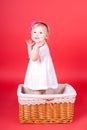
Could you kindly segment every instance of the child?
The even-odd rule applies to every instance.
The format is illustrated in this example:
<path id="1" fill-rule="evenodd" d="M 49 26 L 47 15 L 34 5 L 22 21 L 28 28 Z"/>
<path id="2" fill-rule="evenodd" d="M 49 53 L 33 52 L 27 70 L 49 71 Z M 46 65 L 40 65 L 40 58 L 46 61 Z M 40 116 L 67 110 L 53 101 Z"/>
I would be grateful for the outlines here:
<path id="1" fill-rule="evenodd" d="M 45 23 L 41 22 L 36 22 L 32 25 L 31 30 L 31 36 L 32 42 L 31 40 L 27 40 L 26 43 L 28 48 L 28 52 L 30 59 L 28 67 L 26 73 L 24 83 L 24 87 L 33 91 L 34 94 L 44 94 L 48 88 L 52 88 L 54 89 L 58 87 L 57 79 L 56 76 L 54 68 L 50 54 L 48 46 L 46 40 L 47 42 L 47 40 L 49 33 L 49 28 Z"/>

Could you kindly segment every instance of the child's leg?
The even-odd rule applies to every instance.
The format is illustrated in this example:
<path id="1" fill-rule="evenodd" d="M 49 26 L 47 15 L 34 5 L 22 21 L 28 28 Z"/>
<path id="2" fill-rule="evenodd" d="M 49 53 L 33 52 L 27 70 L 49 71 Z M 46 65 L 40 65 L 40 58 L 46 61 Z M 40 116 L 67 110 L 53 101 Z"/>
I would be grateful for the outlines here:
<path id="1" fill-rule="evenodd" d="M 34 94 L 45 94 L 46 90 L 34 90 L 34 92 L 33 90 Z"/>

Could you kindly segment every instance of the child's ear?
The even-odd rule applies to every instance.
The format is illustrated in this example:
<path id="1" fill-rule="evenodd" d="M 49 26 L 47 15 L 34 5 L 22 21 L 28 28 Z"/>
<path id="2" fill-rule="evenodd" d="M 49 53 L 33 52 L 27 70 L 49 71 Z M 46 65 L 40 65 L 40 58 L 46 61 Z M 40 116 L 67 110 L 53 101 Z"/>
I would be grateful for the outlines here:
<path id="1" fill-rule="evenodd" d="M 47 33 L 45 38 L 48 39 L 48 36 Z"/>

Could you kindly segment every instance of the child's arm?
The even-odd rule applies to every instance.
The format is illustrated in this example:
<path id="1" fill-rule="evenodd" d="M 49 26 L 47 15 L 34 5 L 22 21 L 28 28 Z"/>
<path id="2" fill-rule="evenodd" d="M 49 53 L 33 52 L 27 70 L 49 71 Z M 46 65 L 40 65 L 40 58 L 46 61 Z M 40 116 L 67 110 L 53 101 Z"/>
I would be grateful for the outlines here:
<path id="1" fill-rule="evenodd" d="M 45 44 L 43 43 L 38 44 L 40 43 L 36 44 L 35 44 L 32 50 L 32 52 L 31 57 L 33 61 L 38 61 L 36 60 L 40 59 L 39 52 L 39 48 L 43 46 Z"/>
<path id="2" fill-rule="evenodd" d="M 31 54 L 33 47 L 32 47 L 34 43 L 30 40 L 26 40 L 27 47 L 28 49 L 28 54 L 30 58 L 31 56 Z"/>
<path id="3" fill-rule="evenodd" d="M 41 57 L 39 56 L 39 48 L 44 45 L 44 43 L 36 44 L 34 45 L 34 42 L 31 41 L 31 40 L 29 40 L 28 41 L 26 40 L 26 43 L 28 48 L 28 54 L 30 58 L 31 58 L 33 61 L 37 61 Z M 33 46 L 34 45 L 34 46 Z"/>
<path id="4" fill-rule="evenodd" d="M 33 61 L 37 61 L 39 58 L 39 46 L 36 44 L 35 44 L 32 50 L 31 57 L 31 58 Z"/>

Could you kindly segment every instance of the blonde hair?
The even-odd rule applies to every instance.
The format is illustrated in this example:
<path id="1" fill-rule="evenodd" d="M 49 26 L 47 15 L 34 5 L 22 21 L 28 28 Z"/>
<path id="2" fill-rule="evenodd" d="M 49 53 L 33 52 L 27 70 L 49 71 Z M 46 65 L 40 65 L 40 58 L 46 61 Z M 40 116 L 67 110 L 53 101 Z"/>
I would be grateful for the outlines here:
<path id="1" fill-rule="evenodd" d="M 35 22 L 31 27 L 31 29 L 33 29 L 37 27 L 41 26 L 45 28 L 47 33 L 49 33 L 49 29 L 48 25 L 42 22 Z"/>

